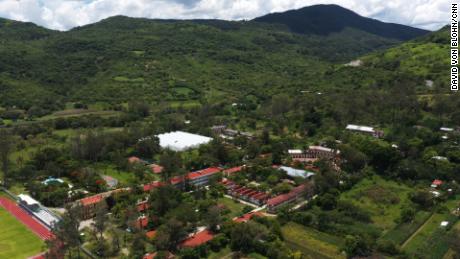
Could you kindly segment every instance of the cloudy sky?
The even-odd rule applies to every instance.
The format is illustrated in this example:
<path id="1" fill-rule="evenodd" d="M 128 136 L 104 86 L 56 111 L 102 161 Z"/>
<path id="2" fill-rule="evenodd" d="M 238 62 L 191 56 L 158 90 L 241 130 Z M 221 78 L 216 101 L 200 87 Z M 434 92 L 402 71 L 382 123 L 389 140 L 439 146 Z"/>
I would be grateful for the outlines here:
<path id="1" fill-rule="evenodd" d="M 186 19 L 201 18 L 212 18 L 232 20 L 249 19 L 268 13 L 282 11 L 317 4 L 338 4 L 354 11 L 361 15 L 389 22 L 399 23 L 432 30 L 438 29 L 449 22 L 450 3 L 454 0 L 0 0 L 0 17 L 23 21 L 30 21 L 49 28 L 60 30 L 67 30 L 73 27 L 95 22 L 114 15 L 124 15 L 133 17 Z"/>

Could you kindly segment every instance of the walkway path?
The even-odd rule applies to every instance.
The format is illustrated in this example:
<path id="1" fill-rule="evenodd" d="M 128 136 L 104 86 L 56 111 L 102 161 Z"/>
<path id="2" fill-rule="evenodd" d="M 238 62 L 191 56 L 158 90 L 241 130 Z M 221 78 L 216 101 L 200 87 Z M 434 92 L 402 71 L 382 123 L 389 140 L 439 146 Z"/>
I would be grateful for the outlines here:
<path id="1" fill-rule="evenodd" d="M 433 213 L 425 222 L 425 223 L 418 228 L 402 245 L 401 248 L 402 250 L 415 236 L 427 225 L 434 215 Z"/>

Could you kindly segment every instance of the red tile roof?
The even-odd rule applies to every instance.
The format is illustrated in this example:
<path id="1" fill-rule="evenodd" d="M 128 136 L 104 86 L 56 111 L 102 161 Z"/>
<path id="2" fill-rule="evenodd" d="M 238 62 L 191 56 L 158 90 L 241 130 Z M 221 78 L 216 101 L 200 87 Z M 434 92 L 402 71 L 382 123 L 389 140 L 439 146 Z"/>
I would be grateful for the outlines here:
<path id="1" fill-rule="evenodd" d="M 170 179 L 170 183 L 173 185 L 175 185 L 182 182 L 183 181 L 183 177 L 179 176 L 176 176 Z"/>
<path id="2" fill-rule="evenodd" d="M 138 218 L 135 223 L 135 226 L 142 229 L 146 227 L 147 226 L 149 221 L 148 217 L 144 216 L 142 216 Z"/>
<path id="3" fill-rule="evenodd" d="M 208 176 L 221 172 L 221 169 L 217 167 L 212 167 L 201 170 L 192 172 L 191 172 L 186 175 L 187 179 L 192 180 L 207 176 Z M 171 178 L 170 182 L 174 185 L 179 183 L 183 181 L 183 177 L 181 176 L 176 176 L 172 178 Z"/>
<path id="4" fill-rule="evenodd" d="M 203 244 L 213 239 L 214 238 L 214 234 L 208 230 L 204 230 L 188 238 L 184 241 L 181 244 L 182 247 L 195 247 Z"/>
<path id="5" fill-rule="evenodd" d="M 228 168 L 230 169 L 225 169 L 223 172 L 226 174 L 231 174 L 242 171 L 245 167 L 246 166 L 237 166 L 239 167 Z"/>
<path id="6" fill-rule="evenodd" d="M 288 193 L 279 195 L 275 197 L 268 200 L 267 203 L 268 206 L 276 206 L 285 202 L 296 197 L 298 195 L 306 190 L 307 186 L 305 185 L 301 185 L 297 187 L 296 187 L 293 189 Z"/>
<path id="7" fill-rule="evenodd" d="M 147 201 L 142 201 L 144 202 L 141 202 L 137 204 L 137 208 L 138 212 L 141 212 L 147 210 L 149 207 L 149 203 L 148 205 Z"/>
<path id="8" fill-rule="evenodd" d="M 87 206 L 99 203 L 103 200 L 103 196 L 99 194 L 98 195 L 88 196 L 90 197 L 83 198 L 79 200 L 80 202 L 83 206 Z"/>
<path id="9" fill-rule="evenodd" d="M 163 170 L 164 168 L 162 166 L 155 164 L 150 164 L 149 167 L 151 168 L 152 172 L 156 174 L 160 174 Z"/>
<path id="10" fill-rule="evenodd" d="M 189 173 L 188 175 L 188 179 L 192 180 L 195 179 L 202 177 L 212 175 L 221 172 L 221 169 L 217 167 L 211 167 L 209 168 L 208 168 L 201 170 Z"/>
<path id="11" fill-rule="evenodd" d="M 259 217 L 263 217 L 264 215 L 263 213 L 259 212 L 252 212 L 248 213 L 243 215 L 244 216 L 238 217 L 233 219 L 233 221 L 239 223 L 243 223 L 248 221 L 254 217 L 255 216 Z"/>
<path id="12" fill-rule="evenodd" d="M 159 181 L 155 181 L 144 185 L 143 188 L 144 192 L 148 192 L 152 190 L 161 186 L 165 186 L 163 185 L 165 184 Z"/>
<path id="13" fill-rule="evenodd" d="M 443 181 L 438 179 L 435 179 L 432 183 L 432 185 L 434 185 L 438 186 L 443 184 Z"/>
<path id="14" fill-rule="evenodd" d="M 136 163 L 141 161 L 141 159 L 135 156 L 130 157 L 128 159 L 129 163 Z"/>
<path id="15" fill-rule="evenodd" d="M 146 234 L 147 238 L 149 239 L 153 239 L 156 235 L 156 231 L 154 230 L 150 231 L 149 230 Z"/>

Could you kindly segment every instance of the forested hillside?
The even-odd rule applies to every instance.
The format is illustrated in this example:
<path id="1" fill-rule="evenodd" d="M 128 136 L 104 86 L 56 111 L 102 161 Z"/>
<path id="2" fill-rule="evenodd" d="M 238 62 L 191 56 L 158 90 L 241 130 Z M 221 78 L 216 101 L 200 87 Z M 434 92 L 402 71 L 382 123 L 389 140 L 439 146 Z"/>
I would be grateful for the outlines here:
<path id="1" fill-rule="evenodd" d="M 331 88 L 360 87 L 376 83 L 376 78 L 388 76 L 384 74 L 364 80 L 357 85 L 347 79 L 336 66 L 376 50 L 388 48 L 400 42 L 397 37 L 376 35 L 356 28 L 344 28 L 342 32 L 325 35 L 314 35 L 298 34 L 280 25 L 257 22 L 232 22 L 216 20 L 197 20 L 189 21 L 140 19 L 116 16 L 97 23 L 63 32 L 52 31 L 27 23 L 21 23 L 3 19 L 0 24 L 1 45 L 0 50 L 0 106 L 21 108 L 26 111 L 32 108 L 35 115 L 44 115 L 63 108 L 67 102 L 81 102 L 88 103 L 101 102 L 116 104 L 132 100 L 142 100 L 150 103 L 182 101 L 215 102 L 224 96 L 230 99 L 252 94 L 260 101 L 275 93 L 281 92 L 294 94 L 302 90 L 317 91 Z M 407 38 L 416 36 L 411 29 L 398 33 Z"/>

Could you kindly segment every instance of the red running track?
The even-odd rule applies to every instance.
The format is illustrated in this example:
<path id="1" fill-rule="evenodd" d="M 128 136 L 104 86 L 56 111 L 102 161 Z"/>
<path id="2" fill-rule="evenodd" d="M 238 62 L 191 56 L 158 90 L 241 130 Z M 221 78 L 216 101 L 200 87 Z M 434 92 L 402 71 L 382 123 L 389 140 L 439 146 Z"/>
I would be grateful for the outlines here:
<path id="1" fill-rule="evenodd" d="M 53 235 L 50 230 L 43 225 L 14 202 L 6 198 L 0 197 L 0 206 L 4 208 L 31 230 L 43 240 L 51 239 Z"/>

